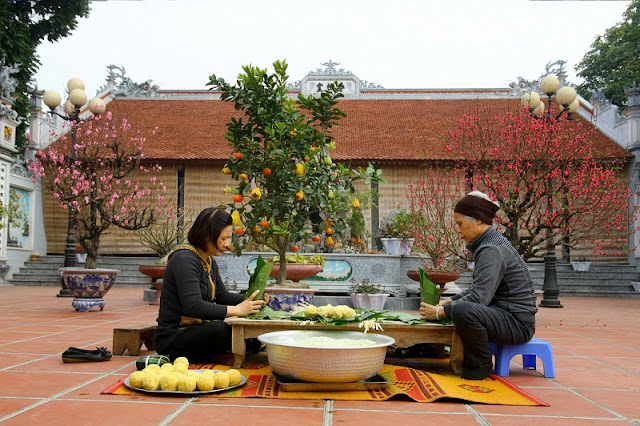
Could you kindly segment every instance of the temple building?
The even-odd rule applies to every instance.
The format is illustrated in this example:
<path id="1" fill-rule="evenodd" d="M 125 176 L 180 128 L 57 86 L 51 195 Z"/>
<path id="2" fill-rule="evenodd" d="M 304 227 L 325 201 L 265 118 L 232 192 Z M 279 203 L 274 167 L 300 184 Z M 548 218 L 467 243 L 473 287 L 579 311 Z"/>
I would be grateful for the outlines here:
<path id="1" fill-rule="evenodd" d="M 288 86 L 292 96 L 321 92 L 331 81 L 343 82 L 345 96 L 337 106 L 347 114 L 331 132 L 338 146 L 331 158 L 355 167 L 371 163 L 382 171 L 387 184 L 379 187 L 379 207 L 367 213 L 368 230 L 375 230 L 383 217 L 399 205 L 406 207 L 405 185 L 416 177 L 428 162 L 452 162 L 456 160 L 445 148 L 442 136 L 455 124 L 456 118 L 475 109 L 489 107 L 503 110 L 518 107 L 521 95 L 531 89 L 531 82 L 520 80 L 504 88 L 468 89 L 389 89 L 361 79 L 335 62 L 329 61 Z M 107 102 L 107 109 L 117 117 L 126 117 L 133 126 L 149 136 L 156 127 L 156 135 L 148 137 L 144 147 L 147 160 L 163 164 L 162 177 L 177 204 L 195 212 L 207 207 L 230 201 L 221 190 L 234 184 L 221 171 L 232 150 L 224 135 L 227 130 L 226 123 L 237 113 L 231 103 L 220 101 L 219 93 L 203 90 L 162 90 L 149 81 L 140 84 L 132 82 L 121 67 L 110 66 L 107 82 L 98 95 Z M 623 160 L 627 167 L 619 173 L 633 183 L 637 179 L 636 152 L 640 145 L 638 130 L 640 118 L 638 89 L 630 95 L 629 109 L 622 115 L 596 97 L 592 104 L 581 98 L 578 115 L 599 127 L 593 139 L 594 151 L 599 158 L 613 158 Z M 48 253 L 63 254 L 67 227 L 67 214 L 50 195 L 45 194 L 42 208 Z M 148 250 L 117 229 L 102 237 L 99 254 L 150 254 Z M 61 123 L 41 110 L 39 119 L 32 119 L 32 129 L 36 128 L 41 140 L 32 143 L 32 149 L 44 149 L 48 143 L 46 127 L 60 127 Z M 563 60 L 548 66 L 547 74 L 554 73 L 564 80 Z M 625 253 L 617 257 L 610 257 L 603 260 L 620 263 L 635 262 L 635 256 Z"/>

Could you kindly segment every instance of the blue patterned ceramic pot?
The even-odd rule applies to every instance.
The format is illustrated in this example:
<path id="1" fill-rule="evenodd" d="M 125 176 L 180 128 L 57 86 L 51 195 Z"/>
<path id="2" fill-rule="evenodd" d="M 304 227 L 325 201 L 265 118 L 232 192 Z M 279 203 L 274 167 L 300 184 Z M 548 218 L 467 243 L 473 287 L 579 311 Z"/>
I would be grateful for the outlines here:
<path id="1" fill-rule="evenodd" d="M 267 287 L 265 290 L 269 297 L 268 305 L 275 310 L 289 311 L 300 302 L 305 302 L 309 304 L 313 304 L 313 294 L 318 290 L 314 289 L 291 288 L 281 287 L 283 288 L 275 287 Z"/>
<path id="2" fill-rule="evenodd" d="M 72 267 L 60 268 L 66 286 L 72 293 L 75 298 L 102 298 L 114 284 L 116 276 L 120 271 L 115 269 L 91 269 Z"/>

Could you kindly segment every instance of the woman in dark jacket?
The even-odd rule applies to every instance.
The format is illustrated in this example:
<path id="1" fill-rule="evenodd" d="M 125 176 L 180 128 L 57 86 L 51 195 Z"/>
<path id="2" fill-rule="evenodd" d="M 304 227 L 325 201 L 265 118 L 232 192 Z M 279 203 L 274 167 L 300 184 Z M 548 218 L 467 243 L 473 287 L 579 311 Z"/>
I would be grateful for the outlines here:
<path id="1" fill-rule="evenodd" d="M 230 350 L 231 344 L 231 327 L 223 320 L 227 317 L 252 314 L 258 312 L 265 304 L 268 299 L 267 295 L 261 300 L 253 300 L 257 291 L 245 300 L 242 295 L 230 292 L 225 288 L 215 260 L 210 256 L 217 256 L 229 249 L 233 229 L 231 216 L 220 208 L 206 208 L 197 217 L 188 234 L 188 244 L 180 245 L 172 252 L 165 271 L 155 339 L 157 353 L 169 356 L 171 360 L 181 356 L 187 357 L 191 361 L 209 362 L 212 355 Z"/>

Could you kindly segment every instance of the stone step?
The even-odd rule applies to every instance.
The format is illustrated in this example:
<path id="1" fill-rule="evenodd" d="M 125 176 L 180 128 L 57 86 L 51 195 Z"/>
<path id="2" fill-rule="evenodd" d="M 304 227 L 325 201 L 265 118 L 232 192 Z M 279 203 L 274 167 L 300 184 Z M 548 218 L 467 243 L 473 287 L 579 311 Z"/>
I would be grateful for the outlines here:
<path id="1" fill-rule="evenodd" d="M 557 274 L 560 296 L 613 297 L 622 297 L 635 298 L 640 297 L 640 292 L 634 290 L 632 282 L 640 281 L 640 275 L 633 265 L 592 264 L 589 272 L 574 272 L 570 264 L 557 264 Z M 11 283 L 18 285 L 29 285 L 60 286 L 60 274 L 57 270 L 64 265 L 64 255 L 47 255 L 34 262 L 29 261 L 13 276 Z M 154 264 L 158 257 L 146 256 L 99 256 L 97 262 L 99 267 L 118 269 L 122 272 L 117 277 L 116 286 L 131 287 L 150 288 L 150 278 L 139 272 L 137 267 L 141 264 Z M 219 264 L 226 268 L 223 277 L 236 282 L 239 291 L 247 287 L 246 266 L 241 259 L 226 255 Z M 318 289 L 320 294 L 345 294 L 351 285 L 349 281 L 335 282 L 329 281 L 321 282 L 308 282 Z M 471 272 L 467 271 L 454 283 L 447 284 L 447 292 L 454 294 L 469 287 L 471 280 Z M 391 276 L 397 278 L 395 282 L 409 289 L 409 297 L 418 293 L 417 284 L 404 276 L 406 271 L 393 271 Z M 544 265 L 540 263 L 529 264 L 536 289 L 541 291 L 544 279 Z M 351 263 L 362 262 L 362 258 Z M 394 282 L 392 277 L 388 283 Z"/>

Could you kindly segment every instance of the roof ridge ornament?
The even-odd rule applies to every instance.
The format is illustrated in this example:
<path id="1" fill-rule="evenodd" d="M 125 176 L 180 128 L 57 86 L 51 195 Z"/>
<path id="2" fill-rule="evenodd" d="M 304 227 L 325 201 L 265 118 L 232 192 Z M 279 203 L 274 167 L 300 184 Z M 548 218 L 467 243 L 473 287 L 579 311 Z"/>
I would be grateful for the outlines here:
<path id="1" fill-rule="evenodd" d="M 126 72 L 124 66 L 107 65 L 108 72 L 106 80 L 107 84 L 103 85 L 98 91 L 99 93 L 105 91 L 110 90 L 112 97 L 158 97 L 159 86 L 151 83 L 153 80 L 149 79 L 142 83 L 135 83 L 132 79 L 125 75 Z"/>
<path id="2" fill-rule="evenodd" d="M 566 60 L 556 60 L 558 61 L 548 63 L 545 67 L 545 72 L 536 80 L 527 80 L 520 76 L 516 77 L 516 81 L 510 83 L 509 86 L 511 89 L 511 95 L 517 96 L 521 96 L 526 93 L 531 92 L 537 92 L 542 93 L 540 87 L 540 82 L 546 77 L 550 75 L 556 75 L 560 82 L 561 87 L 570 85 L 566 79 L 567 76 L 565 68 Z"/>

